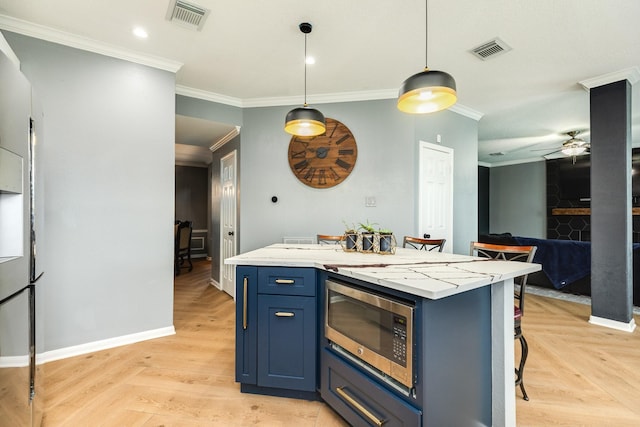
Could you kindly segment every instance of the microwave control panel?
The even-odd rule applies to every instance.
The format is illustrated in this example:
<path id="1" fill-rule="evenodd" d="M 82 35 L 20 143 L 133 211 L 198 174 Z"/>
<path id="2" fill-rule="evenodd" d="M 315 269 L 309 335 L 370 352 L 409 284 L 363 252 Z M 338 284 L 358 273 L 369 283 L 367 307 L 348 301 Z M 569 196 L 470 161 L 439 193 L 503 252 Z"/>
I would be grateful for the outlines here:
<path id="1" fill-rule="evenodd" d="M 407 322 L 406 317 L 394 315 L 393 320 L 393 358 L 396 363 L 406 367 L 407 345 Z"/>

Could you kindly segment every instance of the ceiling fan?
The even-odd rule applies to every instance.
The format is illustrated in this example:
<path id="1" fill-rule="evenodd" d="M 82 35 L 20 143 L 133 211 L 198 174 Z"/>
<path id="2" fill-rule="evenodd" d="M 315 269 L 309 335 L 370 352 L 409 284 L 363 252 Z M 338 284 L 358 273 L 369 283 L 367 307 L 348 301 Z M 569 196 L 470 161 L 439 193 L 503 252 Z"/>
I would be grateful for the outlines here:
<path id="1" fill-rule="evenodd" d="M 590 143 L 579 137 L 580 131 L 570 131 L 565 134 L 569 136 L 569 139 L 563 142 L 559 148 L 555 150 L 545 154 L 544 157 L 557 153 L 561 153 L 567 156 L 572 156 L 575 163 L 575 157 L 579 155 L 590 154 Z M 548 150 L 549 149 L 533 150 L 536 151 Z"/>

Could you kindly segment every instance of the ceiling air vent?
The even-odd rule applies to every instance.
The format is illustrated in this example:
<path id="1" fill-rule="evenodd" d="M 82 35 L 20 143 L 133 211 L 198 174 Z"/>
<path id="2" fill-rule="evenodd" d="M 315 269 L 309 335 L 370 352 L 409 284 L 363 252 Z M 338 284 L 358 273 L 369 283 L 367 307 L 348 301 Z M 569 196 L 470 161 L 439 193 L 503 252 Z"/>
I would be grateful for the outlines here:
<path id="1" fill-rule="evenodd" d="M 475 48 L 471 52 L 480 59 L 485 60 L 507 52 L 512 49 L 505 42 L 498 38 L 496 38 Z"/>
<path id="2" fill-rule="evenodd" d="M 210 11 L 209 9 L 206 9 L 197 5 L 180 0 L 172 0 L 169 5 L 167 16 L 168 20 L 185 27 L 200 31 L 202 28 Z"/>

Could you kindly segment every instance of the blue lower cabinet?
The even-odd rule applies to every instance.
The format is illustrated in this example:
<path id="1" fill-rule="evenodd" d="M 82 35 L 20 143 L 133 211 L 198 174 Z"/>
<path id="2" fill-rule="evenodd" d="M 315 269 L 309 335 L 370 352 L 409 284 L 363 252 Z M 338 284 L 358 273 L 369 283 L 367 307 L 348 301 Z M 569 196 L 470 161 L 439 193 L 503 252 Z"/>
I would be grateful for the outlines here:
<path id="1" fill-rule="evenodd" d="M 241 383 L 241 390 L 245 392 L 287 396 L 309 399 L 317 399 L 317 321 L 315 268 L 282 268 L 243 266 L 237 266 L 236 271 L 236 381 Z"/>
<path id="2" fill-rule="evenodd" d="M 334 354 L 325 348 L 322 352 L 321 370 L 322 374 L 321 383 L 321 397 L 328 404 L 352 426 L 377 426 L 392 427 L 396 426 L 417 427 L 422 425 L 422 412 L 410 405 L 376 382 L 372 380 L 359 369 L 344 361 L 341 357 Z"/>
<path id="3" fill-rule="evenodd" d="M 311 297 L 268 295 L 258 295 L 258 385 L 268 387 L 275 387 L 297 390 L 316 391 L 316 386 L 316 305 L 315 298 Z"/>
<path id="4" fill-rule="evenodd" d="M 258 319 L 257 312 L 258 303 L 257 292 L 257 267 L 238 266 L 236 270 L 236 342 L 236 362 L 235 373 L 236 381 L 245 384 L 257 384 L 257 362 L 256 358 L 257 346 Z"/>

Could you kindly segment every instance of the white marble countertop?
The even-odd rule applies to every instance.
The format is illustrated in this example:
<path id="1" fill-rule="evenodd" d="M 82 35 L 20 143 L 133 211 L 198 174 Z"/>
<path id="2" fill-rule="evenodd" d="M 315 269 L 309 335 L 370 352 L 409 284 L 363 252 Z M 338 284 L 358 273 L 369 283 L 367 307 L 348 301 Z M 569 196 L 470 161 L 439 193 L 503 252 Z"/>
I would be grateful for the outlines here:
<path id="1" fill-rule="evenodd" d="M 430 299 L 439 299 L 526 274 L 541 270 L 541 266 L 537 264 L 512 261 L 500 261 L 463 255 L 422 251 L 411 249 L 397 248 L 394 255 L 383 255 L 370 253 L 346 252 L 338 245 L 298 244 L 275 244 L 225 259 L 225 264 L 242 265 L 292 267 L 311 267 L 336 272 L 341 275 L 358 279 Z"/>

